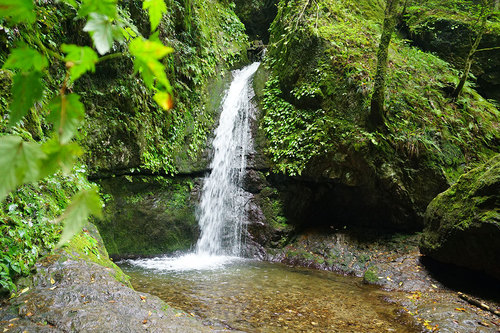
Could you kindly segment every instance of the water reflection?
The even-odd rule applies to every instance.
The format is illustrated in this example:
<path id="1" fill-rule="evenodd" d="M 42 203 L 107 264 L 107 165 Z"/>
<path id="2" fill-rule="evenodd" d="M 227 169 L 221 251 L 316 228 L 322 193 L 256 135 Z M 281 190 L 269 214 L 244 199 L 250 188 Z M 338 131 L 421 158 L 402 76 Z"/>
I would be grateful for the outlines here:
<path id="1" fill-rule="evenodd" d="M 382 300 L 387 294 L 375 287 L 364 285 L 359 279 L 340 276 L 332 273 L 299 268 L 291 268 L 283 265 L 241 259 L 225 265 L 223 269 L 178 271 L 155 269 L 147 269 L 126 261 L 120 265 L 132 279 L 132 283 L 137 290 L 151 293 L 158 296 L 173 306 L 195 314 L 214 323 L 221 323 L 229 327 L 249 332 L 419 332 L 411 323 L 411 319 L 400 313 L 397 307 Z"/>

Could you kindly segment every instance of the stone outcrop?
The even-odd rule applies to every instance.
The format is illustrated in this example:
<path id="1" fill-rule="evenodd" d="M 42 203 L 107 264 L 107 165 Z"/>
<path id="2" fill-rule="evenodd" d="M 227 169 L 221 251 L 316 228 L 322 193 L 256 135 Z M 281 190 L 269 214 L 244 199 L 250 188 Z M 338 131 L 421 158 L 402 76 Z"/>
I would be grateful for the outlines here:
<path id="1" fill-rule="evenodd" d="M 451 188 L 437 196 L 428 206 L 425 216 L 425 227 L 421 245 L 421 252 L 439 261 L 485 272 L 500 279 L 500 223 L 500 155 L 497 155 L 485 164 L 464 175 Z"/>
<path id="2" fill-rule="evenodd" d="M 4 332 L 166 332 L 208 332 L 212 330 L 188 314 L 172 308 L 155 296 L 134 291 L 129 285 L 128 279 L 119 268 L 110 261 L 97 230 L 92 225 L 88 225 L 83 233 L 76 236 L 68 245 L 41 259 L 36 266 L 36 273 L 24 282 L 26 287 L 21 287 L 20 296 L 10 299 L 7 303 L 0 306 L 0 328 Z"/>

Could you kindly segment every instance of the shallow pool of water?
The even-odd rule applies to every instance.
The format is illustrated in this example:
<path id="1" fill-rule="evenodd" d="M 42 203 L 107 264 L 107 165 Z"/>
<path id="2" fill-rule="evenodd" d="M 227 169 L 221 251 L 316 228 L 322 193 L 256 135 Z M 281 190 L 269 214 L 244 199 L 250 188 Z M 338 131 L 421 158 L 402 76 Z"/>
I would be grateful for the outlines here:
<path id="1" fill-rule="evenodd" d="M 189 258 L 185 260 L 161 258 L 135 261 L 125 261 L 118 264 L 132 278 L 131 282 L 136 290 L 150 293 L 159 297 L 174 307 L 196 315 L 209 323 L 249 332 L 418 332 L 410 318 L 400 313 L 398 307 L 385 301 L 388 293 L 375 287 L 363 284 L 358 278 L 340 276 L 333 273 L 302 268 L 293 268 L 280 264 L 232 258 L 219 258 L 214 265 L 203 265 L 204 269 L 199 269 L 196 265 L 208 262 L 209 258 L 201 259 Z"/>

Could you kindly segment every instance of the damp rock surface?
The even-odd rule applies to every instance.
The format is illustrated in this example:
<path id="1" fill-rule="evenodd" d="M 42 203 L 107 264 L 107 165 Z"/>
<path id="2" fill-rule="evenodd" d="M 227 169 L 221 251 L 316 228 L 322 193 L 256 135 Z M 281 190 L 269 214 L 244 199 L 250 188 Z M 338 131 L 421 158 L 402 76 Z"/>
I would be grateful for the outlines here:
<path id="1" fill-rule="evenodd" d="M 75 253 L 68 253 L 60 249 L 56 254 L 46 257 L 37 264 L 36 273 L 32 278 L 30 285 L 20 290 L 20 296 L 13 298 L 0 306 L 0 331 L 5 332 L 169 332 L 208 332 L 213 330 L 204 325 L 191 315 L 172 308 L 158 298 L 149 294 L 136 292 L 124 280 L 118 281 L 116 277 L 118 271 L 110 267 L 105 267 L 81 258 Z"/>

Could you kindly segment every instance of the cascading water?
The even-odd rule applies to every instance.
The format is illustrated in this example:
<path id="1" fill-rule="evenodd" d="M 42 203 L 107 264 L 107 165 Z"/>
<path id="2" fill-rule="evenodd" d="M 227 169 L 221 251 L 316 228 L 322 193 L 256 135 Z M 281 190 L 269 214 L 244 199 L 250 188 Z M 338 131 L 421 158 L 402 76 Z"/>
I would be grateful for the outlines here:
<path id="1" fill-rule="evenodd" d="M 205 180 L 201 196 L 199 224 L 201 229 L 201 234 L 196 247 L 197 254 L 220 255 L 240 255 L 241 249 L 245 197 L 240 185 L 246 169 L 246 154 L 252 143 L 249 126 L 249 118 L 252 107 L 250 101 L 253 96 L 253 91 L 250 86 L 250 79 L 257 69 L 260 63 L 253 64 L 235 72 L 233 80 L 223 102 L 219 125 L 216 131 L 213 146 L 214 155 L 211 164 L 211 173 Z"/>
<path id="2" fill-rule="evenodd" d="M 218 129 L 216 129 L 213 144 L 214 155 L 211 164 L 211 174 L 205 179 L 202 191 L 200 206 L 199 222 L 201 233 L 194 252 L 177 258 L 165 257 L 128 261 L 132 264 L 149 269 L 156 269 L 164 271 L 177 271 L 207 269 L 215 269 L 235 260 L 239 260 L 242 249 L 242 240 L 244 228 L 245 204 L 248 200 L 240 185 L 246 171 L 246 155 L 253 146 L 249 123 L 253 107 L 250 101 L 255 94 L 249 82 L 261 63 L 256 62 L 242 69 L 233 72 L 234 78 L 224 98 Z"/>

